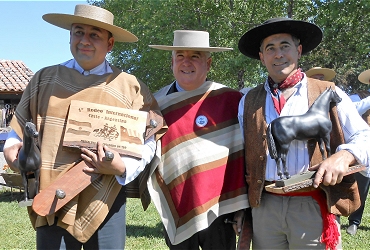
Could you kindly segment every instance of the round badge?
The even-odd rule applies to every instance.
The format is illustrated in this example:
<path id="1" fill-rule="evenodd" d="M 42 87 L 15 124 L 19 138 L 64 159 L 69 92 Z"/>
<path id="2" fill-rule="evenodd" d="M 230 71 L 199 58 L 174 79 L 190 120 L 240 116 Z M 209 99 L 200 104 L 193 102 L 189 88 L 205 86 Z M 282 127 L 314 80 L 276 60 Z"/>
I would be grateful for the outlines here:
<path id="1" fill-rule="evenodd" d="M 203 127 L 207 125 L 208 120 L 206 116 L 202 115 L 201 115 L 197 117 L 195 121 L 197 126 L 199 127 Z"/>

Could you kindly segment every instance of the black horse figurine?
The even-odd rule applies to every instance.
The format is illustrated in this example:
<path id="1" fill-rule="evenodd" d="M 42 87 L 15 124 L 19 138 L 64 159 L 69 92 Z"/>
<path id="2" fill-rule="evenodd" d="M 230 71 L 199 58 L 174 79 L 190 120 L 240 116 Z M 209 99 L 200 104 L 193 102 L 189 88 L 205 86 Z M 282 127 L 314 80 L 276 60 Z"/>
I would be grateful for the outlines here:
<path id="1" fill-rule="evenodd" d="M 332 124 L 328 114 L 331 102 L 338 103 L 342 100 L 337 93 L 332 89 L 328 88 L 318 97 L 306 113 L 302 115 L 280 117 L 274 120 L 268 125 L 267 132 L 267 139 L 269 152 L 272 159 L 275 159 L 277 167 L 277 173 L 282 180 L 283 178 L 280 163 L 280 158 L 282 163 L 285 177 L 289 180 L 290 176 L 286 164 L 286 158 L 289 148 L 289 146 L 292 140 L 302 140 L 315 139 L 319 144 L 320 151 L 322 155 L 322 160 L 326 159 L 324 148 L 324 142 L 328 158 L 331 155 L 330 150 L 330 133 L 332 129 Z"/>
<path id="2" fill-rule="evenodd" d="M 35 178 L 35 184 L 36 194 L 38 193 L 39 187 L 39 177 L 41 162 L 41 156 L 40 151 L 35 142 L 35 138 L 38 138 L 38 132 L 35 125 L 31 122 L 26 122 L 24 129 L 23 144 L 19 152 L 17 162 L 16 160 L 16 165 L 20 171 L 22 178 L 22 183 L 24 187 L 25 193 L 25 201 L 29 200 L 28 178 L 28 174 L 33 171 Z"/>

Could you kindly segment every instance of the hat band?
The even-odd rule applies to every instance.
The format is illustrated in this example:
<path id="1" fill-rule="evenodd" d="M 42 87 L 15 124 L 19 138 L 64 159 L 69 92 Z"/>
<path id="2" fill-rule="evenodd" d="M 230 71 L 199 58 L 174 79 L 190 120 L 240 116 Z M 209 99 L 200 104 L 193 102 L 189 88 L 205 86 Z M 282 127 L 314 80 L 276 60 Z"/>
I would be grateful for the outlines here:
<path id="1" fill-rule="evenodd" d="M 177 47 L 199 47 L 203 48 L 210 47 L 209 44 L 209 36 L 208 32 L 198 31 L 175 31 L 174 34 L 173 46 Z"/>
<path id="2" fill-rule="evenodd" d="M 90 19 L 92 19 L 93 16 L 95 20 L 109 24 L 113 25 L 113 22 L 114 18 L 113 14 L 108 11 L 104 9 L 93 6 L 90 6 L 90 8 L 84 8 L 81 6 L 77 5 L 75 9 L 75 11 L 74 15 Z"/>

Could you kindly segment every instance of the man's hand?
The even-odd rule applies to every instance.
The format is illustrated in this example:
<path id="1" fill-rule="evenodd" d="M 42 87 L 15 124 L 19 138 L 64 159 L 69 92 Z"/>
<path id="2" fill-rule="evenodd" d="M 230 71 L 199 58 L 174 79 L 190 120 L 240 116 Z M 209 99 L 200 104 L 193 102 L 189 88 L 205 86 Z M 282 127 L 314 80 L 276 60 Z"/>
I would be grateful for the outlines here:
<path id="1" fill-rule="evenodd" d="M 82 152 L 81 156 L 88 166 L 84 168 L 84 171 L 90 173 L 95 173 L 111 175 L 121 175 L 125 173 L 126 169 L 125 165 L 120 156 L 118 152 L 111 149 L 106 146 L 101 142 L 97 142 L 97 149 L 96 153 L 93 152 L 85 148 L 82 148 L 81 151 Z M 113 160 L 109 161 L 105 156 L 105 151 L 111 151 L 114 155 Z"/>
<path id="2" fill-rule="evenodd" d="M 315 175 L 313 186 L 317 188 L 321 182 L 326 186 L 330 185 L 334 185 L 341 182 L 344 176 L 348 170 L 349 166 L 356 163 L 355 157 L 351 153 L 346 150 L 341 150 L 331 156 L 323 161 L 319 164 L 308 169 L 312 171 L 318 170 Z"/>
<path id="3" fill-rule="evenodd" d="M 3 151 L 4 157 L 6 161 L 10 168 L 11 169 L 16 172 L 19 172 L 19 170 L 15 163 L 18 157 L 19 152 L 22 146 L 23 146 L 23 142 L 19 142 L 19 143 L 13 145 L 7 148 L 4 148 Z"/>
<path id="4" fill-rule="evenodd" d="M 242 229 L 242 227 L 244 216 L 244 210 L 240 210 L 236 212 L 234 216 L 234 221 L 238 222 L 237 223 L 232 225 L 234 230 L 237 236 L 238 234 L 238 237 Z"/>

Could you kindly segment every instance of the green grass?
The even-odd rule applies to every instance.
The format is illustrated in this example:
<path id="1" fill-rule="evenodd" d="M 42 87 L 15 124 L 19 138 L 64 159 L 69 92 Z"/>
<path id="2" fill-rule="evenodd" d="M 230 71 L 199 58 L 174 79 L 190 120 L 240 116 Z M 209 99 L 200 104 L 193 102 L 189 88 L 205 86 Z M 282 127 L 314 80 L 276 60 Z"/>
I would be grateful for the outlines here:
<path id="1" fill-rule="evenodd" d="M 24 207 L 19 207 L 18 203 L 23 197 L 18 189 L 13 188 L 13 193 L 10 192 L 10 189 L 0 186 L 0 249 L 36 249 L 35 238 L 35 231 L 31 225 L 26 208 Z M 128 199 L 127 204 L 127 218 L 127 228 L 126 249 L 130 250 L 151 249 L 167 249 L 163 236 L 162 224 L 158 214 L 153 204 L 150 204 L 149 208 L 144 212 L 139 199 Z"/>
<path id="2" fill-rule="evenodd" d="M 0 187 L 0 249 L 35 249 L 35 232 L 30 223 L 27 213 L 27 209 L 19 207 L 17 199 L 22 199 L 22 196 L 17 189 L 13 189 L 13 194 L 11 194 L 10 189 Z M 162 224 L 155 208 L 153 204 L 150 205 L 147 211 L 143 211 L 139 199 L 128 199 L 127 204 L 127 228 L 126 249 L 132 250 L 149 249 L 168 249 L 163 238 L 163 233 Z M 357 233 L 354 237 L 345 233 L 348 226 L 348 220 L 345 216 L 341 218 L 341 229 L 343 245 L 343 249 L 356 249 L 361 250 L 370 249 L 369 237 L 370 227 L 370 200 L 366 205 L 361 224 Z"/>

